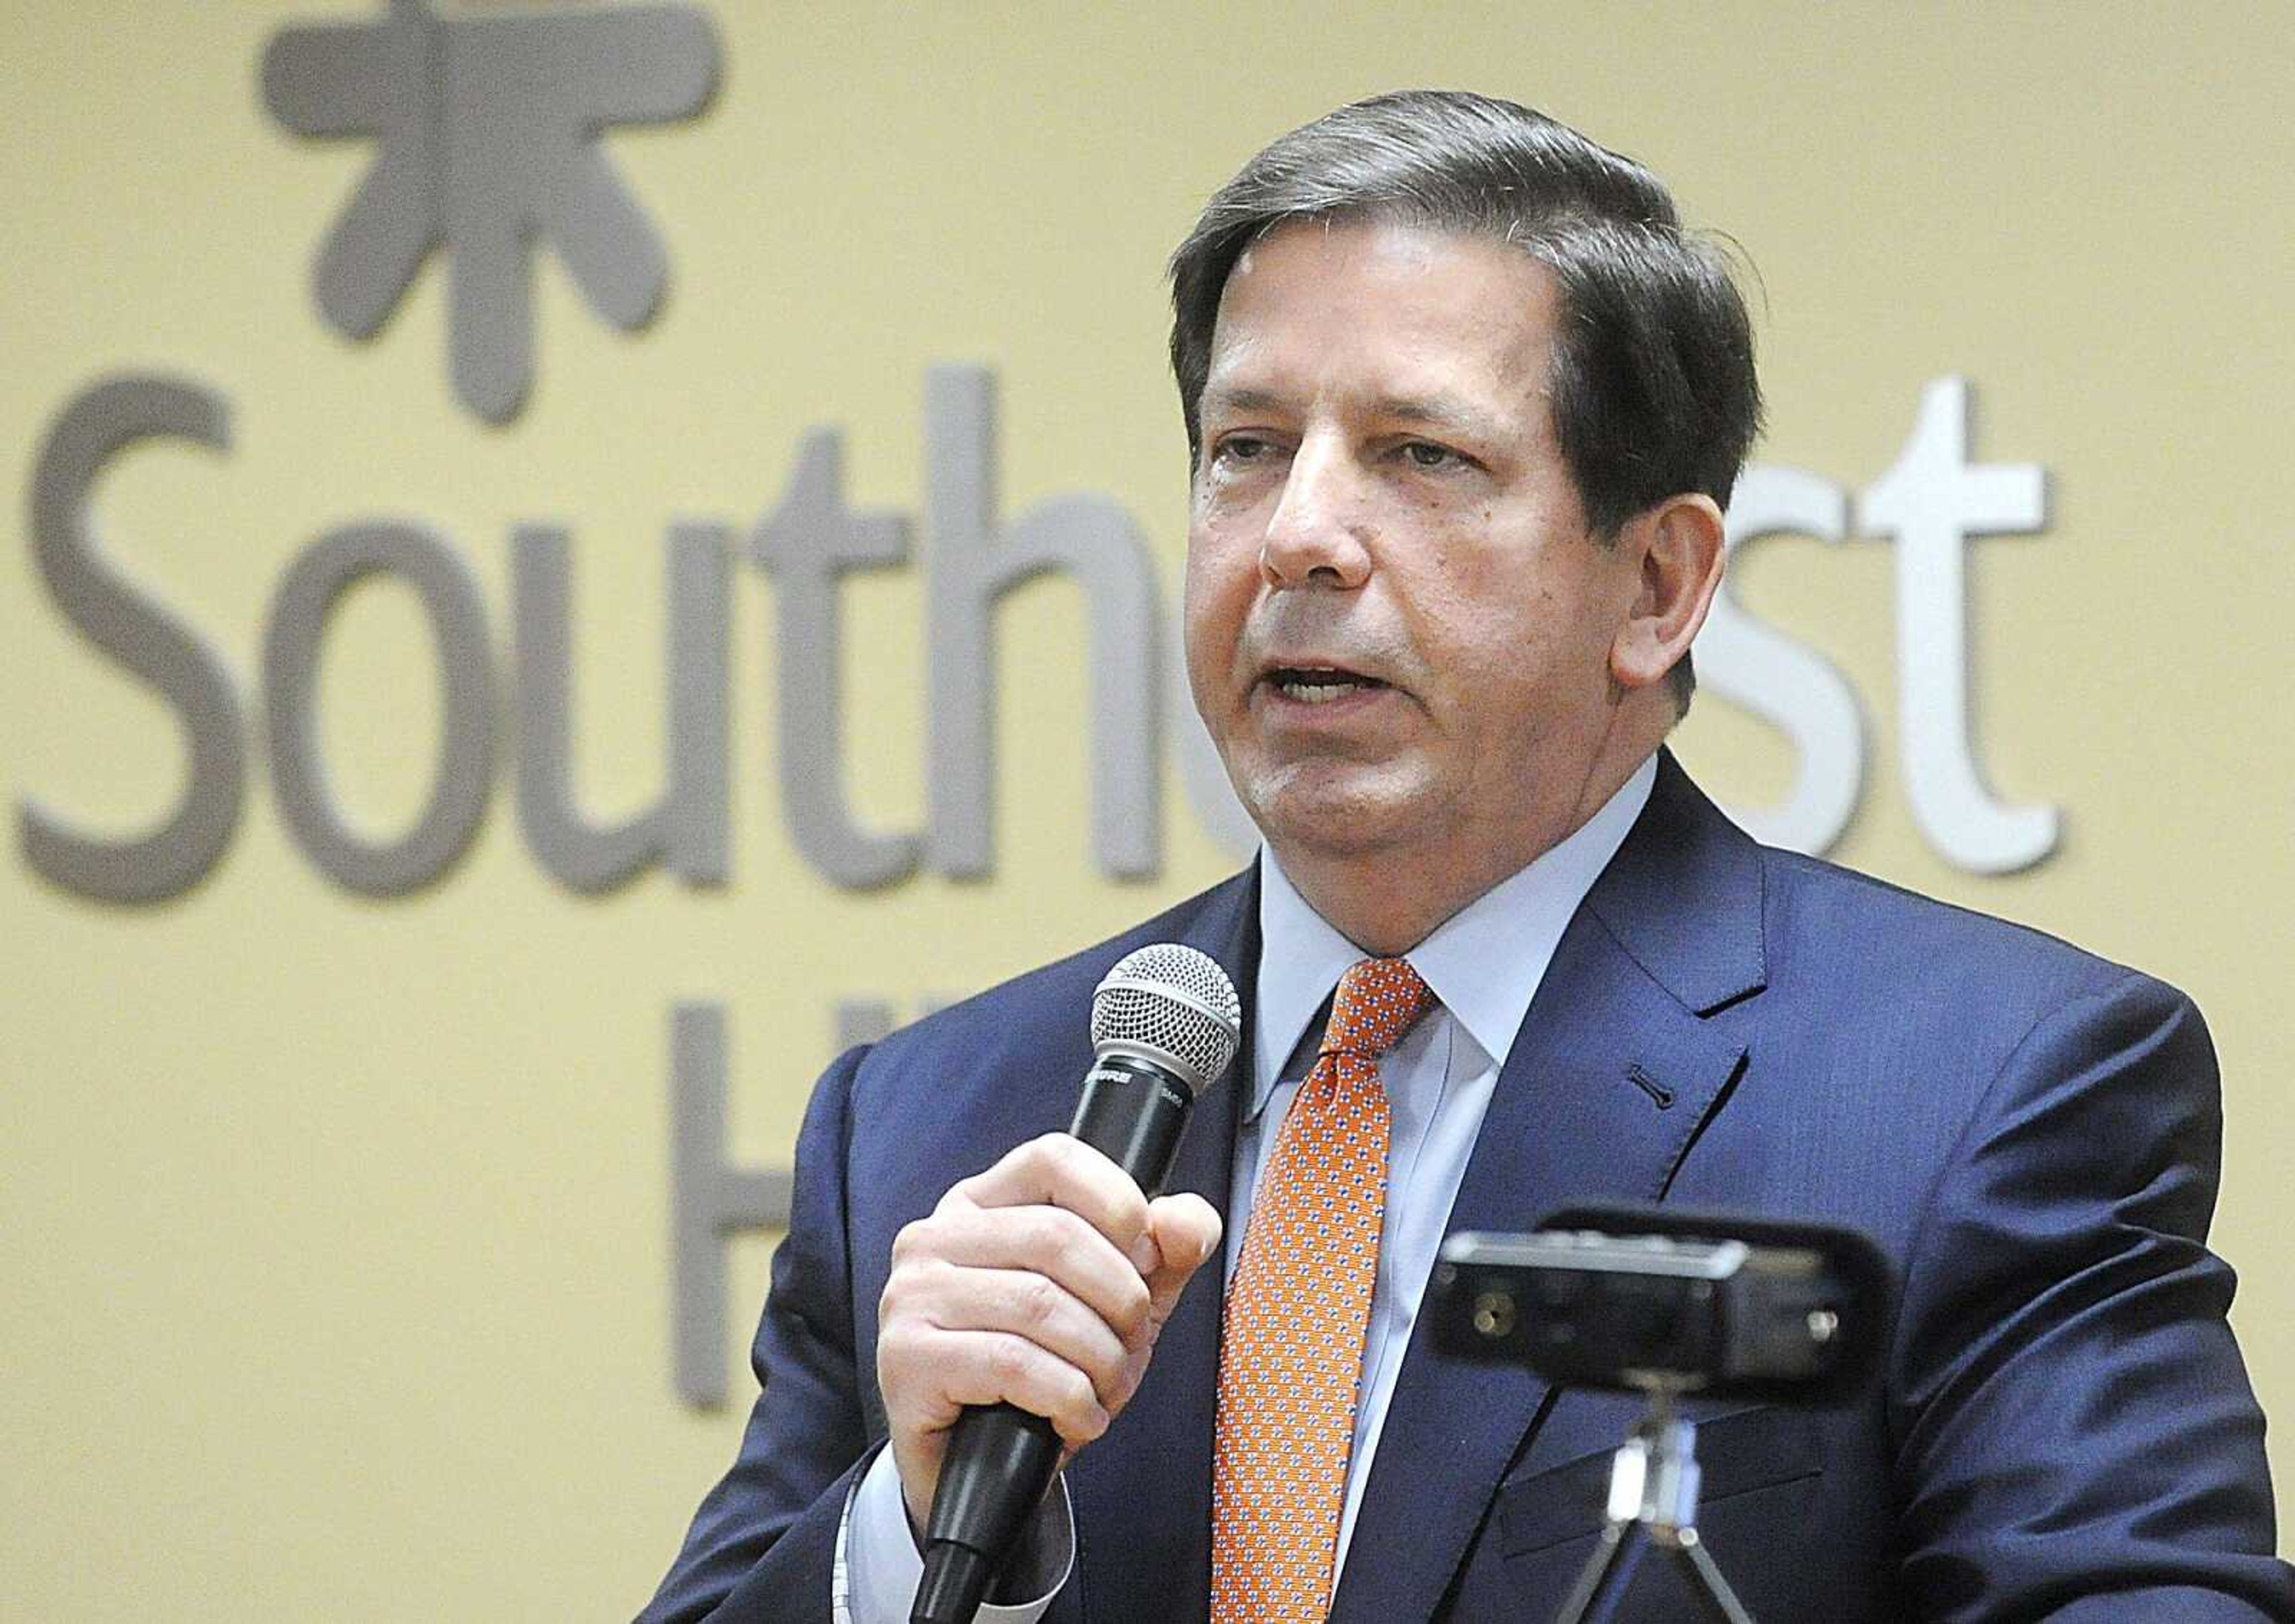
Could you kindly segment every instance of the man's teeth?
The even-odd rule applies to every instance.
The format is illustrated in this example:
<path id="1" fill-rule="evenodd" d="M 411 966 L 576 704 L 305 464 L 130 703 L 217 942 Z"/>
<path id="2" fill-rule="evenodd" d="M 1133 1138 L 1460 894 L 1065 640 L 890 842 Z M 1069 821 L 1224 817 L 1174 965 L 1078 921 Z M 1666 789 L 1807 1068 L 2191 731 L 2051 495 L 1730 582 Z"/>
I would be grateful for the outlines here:
<path id="1" fill-rule="evenodd" d="M 1308 704 L 1327 703 L 1363 689 L 1380 686 L 1375 680 L 1334 671 L 1284 672 L 1276 676 L 1277 685 L 1286 698 Z"/>

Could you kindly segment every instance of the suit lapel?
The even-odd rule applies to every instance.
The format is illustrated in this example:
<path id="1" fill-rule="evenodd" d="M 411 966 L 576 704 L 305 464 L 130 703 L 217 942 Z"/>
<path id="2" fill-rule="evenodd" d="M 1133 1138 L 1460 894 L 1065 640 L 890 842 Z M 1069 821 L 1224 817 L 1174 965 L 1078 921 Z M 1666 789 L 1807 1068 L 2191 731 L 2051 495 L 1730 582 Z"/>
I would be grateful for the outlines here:
<path id="1" fill-rule="evenodd" d="M 1191 1281 L 1163 1328 L 1143 1385 L 1107 1434 L 1077 1457 L 1067 1473 L 1078 1538 L 1077 1583 L 1065 1587 L 1052 1619 L 1201 1618 L 1208 1612 L 1211 1470 L 1221 1301 L 1221 1267 L 1215 1257 Z M 1244 997 L 1243 1044 L 1225 1075 L 1195 1106 L 1166 1188 L 1197 1192 L 1224 1216 L 1228 1209 L 1238 1114 L 1252 1074 L 1250 1003 L 1259 958 L 1256 869 L 1216 891 L 1179 939 L 1215 959 Z"/>
<path id="2" fill-rule="evenodd" d="M 1758 849 L 1705 801 L 1666 754 L 1648 806 L 1566 930 L 1507 1058 L 1445 1231 L 1528 1229 L 1554 1207 L 1577 1200 L 1657 1201 L 1738 1071 L 1746 1051 L 1703 1018 L 1761 985 L 1761 887 Z M 1547 1383 L 1519 1367 L 1473 1363 L 1437 1354 L 1422 1312 L 1384 1422 L 1332 1618 L 1363 1624 L 1432 1617 L 1464 1556 L 1508 1464 L 1519 1455 L 1547 1393 Z"/>

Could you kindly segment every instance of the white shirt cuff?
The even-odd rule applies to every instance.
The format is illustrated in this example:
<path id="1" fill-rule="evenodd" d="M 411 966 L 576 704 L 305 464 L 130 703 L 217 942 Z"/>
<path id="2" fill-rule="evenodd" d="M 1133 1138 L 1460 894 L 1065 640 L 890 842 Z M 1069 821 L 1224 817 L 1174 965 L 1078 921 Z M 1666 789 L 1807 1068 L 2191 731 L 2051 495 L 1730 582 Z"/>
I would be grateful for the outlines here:
<path id="1" fill-rule="evenodd" d="M 837 1531 L 832 1579 L 834 1624 L 906 1624 L 923 1569 L 890 1448 L 879 1451 L 848 1497 Z M 984 1604 L 975 1615 L 978 1624 L 1036 1624 L 1069 1578 L 1075 1551 L 1072 1512 L 1063 1475 L 1042 1503 L 1023 1540 L 1013 1580 L 1039 1594 L 1034 1600 L 1017 1604 Z"/>

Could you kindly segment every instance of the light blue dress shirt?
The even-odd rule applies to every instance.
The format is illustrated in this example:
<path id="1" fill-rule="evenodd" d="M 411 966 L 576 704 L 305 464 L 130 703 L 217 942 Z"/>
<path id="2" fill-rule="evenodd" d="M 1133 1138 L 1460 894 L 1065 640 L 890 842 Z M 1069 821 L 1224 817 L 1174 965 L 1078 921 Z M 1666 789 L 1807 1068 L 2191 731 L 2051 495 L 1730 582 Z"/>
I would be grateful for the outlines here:
<path id="1" fill-rule="evenodd" d="M 1646 805 L 1656 776 L 1653 756 L 1576 832 L 1447 920 L 1407 956 L 1439 1002 L 1381 1061 L 1381 1076 L 1391 1106 L 1387 1202 L 1365 1348 L 1361 1400 L 1349 1465 L 1333 1583 L 1344 1565 L 1368 1472 L 1437 1251 L 1502 1065 L 1567 924 Z M 1254 1194 L 1282 1120 L 1319 1048 L 1319 1025 L 1310 1031 L 1345 969 L 1368 956 L 1310 907 L 1267 850 L 1260 853 L 1262 951 L 1252 1004 L 1254 1070 L 1237 1144 L 1226 1234 L 1225 1273 L 1230 1280 L 1240 1258 Z M 889 1449 L 880 1452 L 855 1488 L 838 1533 L 833 1600 L 837 1624 L 903 1624 L 921 1571 Z M 1048 1574 L 1044 1593 L 1026 1604 L 980 1609 L 983 1624 L 1035 1624 L 1066 1580 L 1074 1543 L 1064 1488 L 1047 1502 L 1037 1543 Z"/>

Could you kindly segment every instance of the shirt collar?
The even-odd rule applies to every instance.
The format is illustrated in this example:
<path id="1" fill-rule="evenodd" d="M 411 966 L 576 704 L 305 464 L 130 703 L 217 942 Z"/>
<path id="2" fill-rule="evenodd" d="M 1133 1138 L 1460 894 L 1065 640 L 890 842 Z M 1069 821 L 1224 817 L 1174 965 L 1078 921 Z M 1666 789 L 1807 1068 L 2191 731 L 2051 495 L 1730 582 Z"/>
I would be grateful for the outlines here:
<path id="1" fill-rule="evenodd" d="M 1655 783 L 1655 755 L 1645 761 L 1603 807 L 1574 833 L 1458 911 L 1409 952 L 1409 961 L 1489 1065 L 1504 1059 L 1568 922 L 1638 817 Z M 1272 852 L 1262 845 L 1260 914 L 1262 947 L 1254 1006 L 1254 1080 L 1246 1116 L 1255 1118 L 1264 1106 L 1284 1065 L 1344 970 L 1368 955 L 1315 911 L 1284 874 Z"/>

